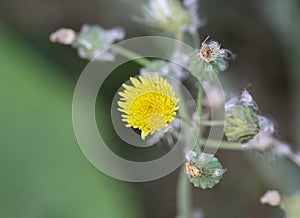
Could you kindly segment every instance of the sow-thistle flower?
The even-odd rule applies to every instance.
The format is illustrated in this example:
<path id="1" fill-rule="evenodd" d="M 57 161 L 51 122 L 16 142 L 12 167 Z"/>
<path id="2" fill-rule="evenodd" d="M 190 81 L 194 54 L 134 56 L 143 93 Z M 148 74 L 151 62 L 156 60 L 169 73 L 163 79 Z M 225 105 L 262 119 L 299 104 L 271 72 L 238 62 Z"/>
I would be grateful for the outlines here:
<path id="1" fill-rule="evenodd" d="M 196 187 L 203 188 L 201 189 L 211 188 L 215 186 L 219 181 L 226 170 L 223 167 L 220 163 L 217 158 L 215 158 L 212 154 L 202 153 L 199 155 L 194 151 L 190 151 L 186 153 L 186 155 L 187 161 L 185 165 L 185 173 L 188 177 L 190 182 Z"/>
<path id="2" fill-rule="evenodd" d="M 177 111 L 179 108 L 177 105 L 179 99 L 175 97 L 175 93 L 172 91 L 172 87 L 165 79 L 161 78 L 156 74 L 154 79 L 149 74 L 147 78 L 140 77 L 139 75 L 138 79 L 134 78 L 130 78 L 130 80 L 133 85 L 132 87 L 123 83 L 124 91 L 118 93 L 121 97 L 118 103 L 119 107 L 118 110 L 124 113 L 120 116 L 122 116 L 122 121 L 127 122 L 126 127 L 132 127 L 140 130 L 142 139 L 145 139 L 146 136 L 160 130 L 161 128 L 169 125 L 169 123 L 173 121 Z"/>
<path id="3" fill-rule="evenodd" d="M 143 14 L 144 12 L 143 22 L 149 25 L 167 32 L 176 33 L 184 31 L 190 23 L 192 19 L 191 15 L 187 9 L 183 7 L 181 3 L 177 0 L 150 0 L 147 5 L 143 6 Z"/>
<path id="4" fill-rule="evenodd" d="M 207 43 L 207 38 L 202 44 L 200 49 L 195 49 L 193 53 L 191 54 L 189 59 L 188 62 L 188 68 L 191 72 L 192 74 L 198 78 L 203 81 L 209 80 L 215 77 L 216 77 L 216 75 L 222 71 L 226 70 L 228 66 L 228 60 L 230 60 L 233 56 L 233 55 L 230 51 L 226 49 L 222 49 L 220 44 L 218 42 L 214 41 L 208 41 Z"/>

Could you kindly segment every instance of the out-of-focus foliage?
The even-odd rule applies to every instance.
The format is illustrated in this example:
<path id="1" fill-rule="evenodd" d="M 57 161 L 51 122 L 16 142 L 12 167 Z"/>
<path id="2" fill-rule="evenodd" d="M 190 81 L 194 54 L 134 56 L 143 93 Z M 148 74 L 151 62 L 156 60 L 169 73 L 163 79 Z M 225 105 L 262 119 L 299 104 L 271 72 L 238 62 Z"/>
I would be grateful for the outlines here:
<path id="1" fill-rule="evenodd" d="M 45 217 L 70 217 L 74 218 L 91 217 L 131 217 L 141 217 L 137 209 L 137 203 L 131 188 L 128 184 L 119 182 L 104 175 L 90 165 L 80 150 L 75 138 L 72 127 L 71 110 L 72 97 L 74 85 L 57 73 L 59 69 L 51 64 L 37 53 L 21 39 L 0 24 L 1 33 L 0 38 L 1 79 L 0 86 L 0 93 L 1 105 L 0 109 L 1 129 L 0 164 L 0 217 L 20 217 L 24 218 Z"/>

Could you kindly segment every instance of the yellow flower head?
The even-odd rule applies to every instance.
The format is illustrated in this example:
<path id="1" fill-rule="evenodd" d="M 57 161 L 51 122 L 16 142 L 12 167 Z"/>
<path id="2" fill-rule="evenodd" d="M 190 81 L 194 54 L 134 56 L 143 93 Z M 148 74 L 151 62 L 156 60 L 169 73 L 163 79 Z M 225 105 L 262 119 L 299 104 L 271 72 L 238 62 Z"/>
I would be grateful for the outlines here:
<path id="1" fill-rule="evenodd" d="M 163 127 L 168 126 L 168 123 L 173 121 L 175 116 L 178 109 L 177 102 L 178 104 L 179 99 L 175 97 L 175 93 L 172 91 L 172 87 L 166 80 L 162 78 L 158 78 L 157 73 L 153 79 L 149 74 L 147 78 L 140 77 L 139 75 L 139 79 L 133 78 L 129 78 L 134 86 L 129 86 L 123 83 L 124 91 L 118 93 L 121 97 L 118 103 L 119 107 L 118 110 L 124 113 L 122 116 L 122 121 L 127 122 L 126 127 L 132 127 L 141 130 L 141 136 L 143 140 L 148 134 L 152 134 L 156 131 L 158 131 Z"/>

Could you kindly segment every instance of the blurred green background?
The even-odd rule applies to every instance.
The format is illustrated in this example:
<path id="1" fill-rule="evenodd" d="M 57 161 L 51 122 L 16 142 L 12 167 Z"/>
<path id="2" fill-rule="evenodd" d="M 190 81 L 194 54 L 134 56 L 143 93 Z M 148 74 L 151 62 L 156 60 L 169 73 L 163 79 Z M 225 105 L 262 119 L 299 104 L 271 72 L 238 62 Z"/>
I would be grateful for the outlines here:
<path id="1" fill-rule="evenodd" d="M 138 14 L 142 1 L 132 0 L 113 0 L 109 1 L 93 0 L 80 1 L 60 0 L 1 0 L 0 5 L 0 92 L 1 100 L 0 115 L 1 121 L 0 174 L 0 217 L 8 218 L 23 217 L 27 218 L 44 217 L 73 217 L 83 218 L 103 217 L 107 218 L 162 217 L 176 217 L 176 190 L 178 170 L 164 178 L 150 182 L 137 184 L 118 181 L 106 176 L 93 167 L 82 154 L 74 136 L 72 125 L 72 95 L 77 80 L 87 61 L 78 58 L 75 50 L 64 46 L 50 43 L 48 39 L 50 33 L 61 27 L 69 27 L 78 31 L 83 24 L 99 24 L 105 28 L 120 26 L 125 28 L 128 38 L 143 35 L 157 35 L 161 33 L 144 26 L 135 24 L 131 18 L 133 14 Z M 300 62 L 300 2 L 296 0 L 281 1 L 277 0 L 254 1 L 240 0 L 200 0 L 200 12 L 208 21 L 206 26 L 200 30 L 202 41 L 207 35 L 219 41 L 237 55 L 236 60 L 230 64 L 229 70 L 222 75 L 226 89 L 236 92 L 248 87 L 256 100 L 262 113 L 275 120 L 277 125 L 277 135 L 282 139 L 292 144 L 295 151 L 299 150 L 300 138 L 299 134 Z M 228 170 L 221 182 L 212 190 L 204 190 L 193 189 L 193 207 L 196 211 L 200 210 L 207 217 L 235 218 L 270 217 L 283 217 L 283 213 L 277 208 L 272 208 L 259 204 L 259 198 L 267 189 L 278 188 L 284 193 L 293 193 L 300 188 L 300 170 L 288 160 L 275 158 L 265 153 L 224 151 L 219 150 L 217 156 Z M 104 114 L 111 111 L 104 108 L 100 113 Z M 109 99 L 105 99 L 110 106 Z"/>

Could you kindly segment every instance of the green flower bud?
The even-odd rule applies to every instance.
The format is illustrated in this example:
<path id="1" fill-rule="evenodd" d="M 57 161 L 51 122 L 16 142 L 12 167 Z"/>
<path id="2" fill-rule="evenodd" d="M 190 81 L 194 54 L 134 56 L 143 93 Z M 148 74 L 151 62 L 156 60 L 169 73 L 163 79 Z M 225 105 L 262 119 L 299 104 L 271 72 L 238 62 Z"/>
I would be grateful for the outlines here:
<path id="1" fill-rule="evenodd" d="M 220 180 L 225 171 L 220 163 L 217 158 L 215 158 L 212 154 L 202 153 L 202 154 L 195 156 L 192 157 L 192 159 L 187 161 L 185 168 L 185 172 L 188 177 L 190 182 L 196 187 L 198 187 L 204 189 L 209 188 L 213 188 Z"/>
<path id="2" fill-rule="evenodd" d="M 236 105 L 231 107 L 229 111 L 228 110 L 226 116 L 225 120 L 226 122 L 224 131 L 226 136 L 229 142 L 230 141 L 240 143 L 246 143 L 254 137 L 259 131 L 259 121 L 256 113 L 252 107 L 250 107 L 242 105 Z"/>
<path id="3" fill-rule="evenodd" d="M 82 58 L 92 60 L 95 56 L 98 60 L 107 61 L 114 61 L 115 56 L 113 52 L 108 51 L 102 52 L 100 56 L 98 54 L 105 49 L 114 43 L 114 41 L 123 39 L 125 35 L 124 31 L 118 27 L 106 30 L 101 27 L 97 25 L 84 25 L 81 29 L 77 36 L 75 43 L 72 45 L 77 48 L 80 57 Z"/>

